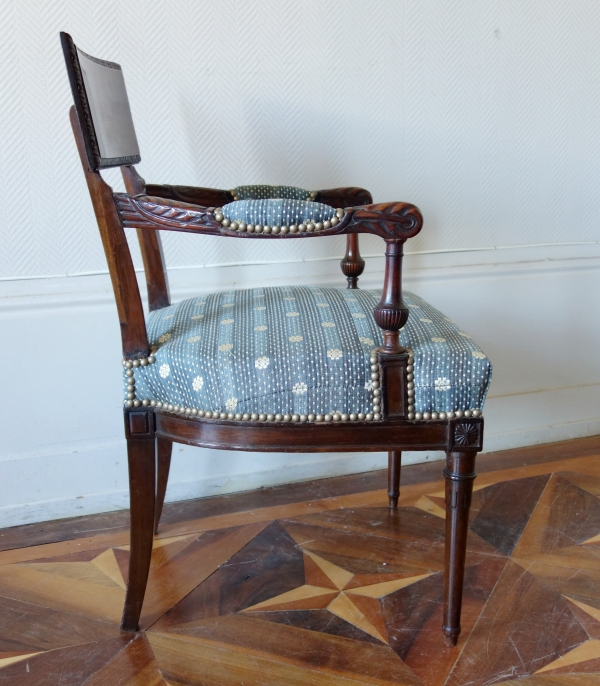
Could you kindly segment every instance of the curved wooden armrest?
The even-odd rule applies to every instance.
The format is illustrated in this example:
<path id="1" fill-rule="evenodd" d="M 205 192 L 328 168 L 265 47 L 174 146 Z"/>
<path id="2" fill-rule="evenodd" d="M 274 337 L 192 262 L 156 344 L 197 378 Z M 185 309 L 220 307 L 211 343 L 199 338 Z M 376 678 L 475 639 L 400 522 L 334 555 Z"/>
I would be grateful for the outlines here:
<path id="1" fill-rule="evenodd" d="M 361 233 L 373 233 L 387 240 L 406 240 L 418 234 L 422 228 L 423 220 L 420 210 L 412 204 L 401 202 L 391 202 L 366 205 L 347 209 L 344 218 L 349 217 L 346 233 L 354 232 Z"/>
<path id="2" fill-rule="evenodd" d="M 295 233 L 278 234 L 252 233 L 238 231 L 234 228 L 225 226 L 215 218 L 215 207 L 205 207 L 169 199 L 140 194 L 135 196 L 119 193 L 114 195 L 115 203 L 124 227 L 140 229 L 170 230 L 245 238 L 286 239 L 358 233 L 373 233 L 387 240 L 399 240 L 403 241 L 416 235 L 422 227 L 422 217 L 418 208 L 408 203 L 386 203 L 347 208 L 341 217 L 334 216 L 331 228 Z"/>
<path id="3" fill-rule="evenodd" d="M 229 190 L 225 190 L 188 186 L 172 185 L 146 184 L 145 189 L 146 194 L 150 196 L 179 201 L 190 204 L 208 207 L 218 207 L 231 202 L 235 199 Z"/>
<path id="4" fill-rule="evenodd" d="M 365 189 L 354 187 L 345 187 L 341 188 L 336 188 L 317 191 L 316 196 L 312 197 L 314 201 L 329 205 L 335 208 L 343 208 L 371 204 L 373 201 L 371 193 Z"/>
<path id="5" fill-rule="evenodd" d="M 227 190 L 178 185 L 158 184 L 146 184 L 135 168 L 131 166 L 123 166 L 122 170 L 128 192 L 133 194 L 138 193 L 144 193 L 149 196 L 173 200 L 204 207 L 220 207 L 234 201 L 234 197 L 231 191 Z M 368 190 L 357 187 L 343 187 L 316 191 L 311 197 L 313 201 L 329 205 L 335 208 L 343 208 L 372 204 L 372 197 Z"/>
<path id="6" fill-rule="evenodd" d="M 174 200 L 196 205 L 218 207 L 234 201 L 233 194 L 228 190 L 176 185 L 146 184 L 145 191 L 147 195 Z M 329 205 L 335 208 L 343 208 L 372 203 L 372 196 L 367 190 L 355 187 L 320 190 L 313 198 L 314 201 Z"/>

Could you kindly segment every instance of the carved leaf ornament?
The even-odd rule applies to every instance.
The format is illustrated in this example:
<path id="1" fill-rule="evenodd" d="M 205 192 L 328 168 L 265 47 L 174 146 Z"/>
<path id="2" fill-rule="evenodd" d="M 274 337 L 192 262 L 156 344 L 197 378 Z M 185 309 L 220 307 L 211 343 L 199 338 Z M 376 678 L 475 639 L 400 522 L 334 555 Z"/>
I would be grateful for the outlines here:
<path id="1" fill-rule="evenodd" d="M 167 228 L 185 231 L 203 230 L 208 233 L 243 237 L 280 238 L 308 237 L 315 234 L 290 235 L 256 234 L 239 233 L 222 226 L 215 218 L 212 209 L 177 201 L 144 195 L 134 196 L 118 193 L 114 195 L 118 211 L 125 227 L 140 228 Z M 355 232 L 368 232 L 390 239 L 405 240 L 417 234 L 422 226 L 422 217 L 417 207 L 406 203 L 388 203 L 384 204 L 362 206 L 355 209 L 349 208 L 336 226 L 321 232 L 317 235 L 333 235 Z"/>
<path id="2" fill-rule="evenodd" d="M 118 211 L 126 227 L 137 227 L 172 228 L 182 230 L 207 229 L 219 234 L 220 224 L 214 219 L 214 215 L 211 211 L 198 208 L 189 204 L 163 199 L 153 198 L 149 196 L 132 196 L 124 194 L 114 194 Z"/>

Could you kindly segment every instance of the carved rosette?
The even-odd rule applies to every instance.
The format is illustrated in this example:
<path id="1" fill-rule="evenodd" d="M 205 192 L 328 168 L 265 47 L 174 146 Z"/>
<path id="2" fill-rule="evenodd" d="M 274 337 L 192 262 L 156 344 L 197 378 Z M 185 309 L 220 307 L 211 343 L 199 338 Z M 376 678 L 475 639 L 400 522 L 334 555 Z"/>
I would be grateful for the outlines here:
<path id="1" fill-rule="evenodd" d="M 481 449 L 482 445 L 482 427 L 483 425 L 481 420 L 475 421 L 465 421 L 455 422 L 452 429 L 452 442 L 454 449 L 458 450 L 468 448 Z"/>

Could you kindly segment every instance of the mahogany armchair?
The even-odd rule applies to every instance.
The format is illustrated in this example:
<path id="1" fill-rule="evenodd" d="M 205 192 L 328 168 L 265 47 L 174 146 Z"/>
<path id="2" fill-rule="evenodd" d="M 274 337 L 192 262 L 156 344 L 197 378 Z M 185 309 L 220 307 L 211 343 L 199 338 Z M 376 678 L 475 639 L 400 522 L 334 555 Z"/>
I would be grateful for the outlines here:
<path id="1" fill-rule="evenodd" d="M 401 290 L 403 243 L 421 230 L 423 217 L 415 206 L 400 202 L 373 204 L 369 192 L 356 188 L 314 191 L 278 186 L 242 186 L 233 191 L 146 184 L 134 169 L 140 156 L 120 66 L 91 57 L 78 49 L 68 34 L 60 34 L 75 104 L 70 118 L 107 259 L 121 326 L 125 394 L 124 415 L 129 467 L 131 515 L 131 558 L 122 630 L 137 631 L 148 576 L 153 540 L 165 497 L 173 442 L 218 449 L 299 452 L 388 451 L 389 457 L 389 505 L 398 507 L 401 450 L 444 450 L 446 454 L 446 537 L 444 631 L 447 644 L 455 646 L 459 633 L 468 522 L 476 453 L 482 449 L 483 421 L 481 411 L 491 376 L 491 365 L 482 351 L 453 323 L 419 297 Z M 285 240 L 347 235 L 347 253 L 340 266 L 348 282 L 346 289 L 297 286 L 224 291 L 171 304 L 158 231 L 178 231 L 240 239 Z M 383 291 L 358 290 L 357 281 L 365 266 L 358 249 L 358 233 L 372 233 L 384 239 L 386 264 Z M 143 258 L 150 313 L 145 317 L 124 229 L 136 228 Z M 114 193 L 98 170 L 121 166 L 128 193 Z"/>

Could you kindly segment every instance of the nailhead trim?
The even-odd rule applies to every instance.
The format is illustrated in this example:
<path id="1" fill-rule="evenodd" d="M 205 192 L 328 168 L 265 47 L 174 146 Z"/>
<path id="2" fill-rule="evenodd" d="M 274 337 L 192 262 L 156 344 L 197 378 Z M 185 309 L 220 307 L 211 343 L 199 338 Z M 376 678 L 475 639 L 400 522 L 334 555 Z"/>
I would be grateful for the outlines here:
<path id="1" fill-rule="evenodd" d="M 182 415 L 207 419 L 214 419 L 236 421 L 258 421 L 268 423 L 290 422 L 295 423 L 314 422 L 318 423 L 368 421 L 382 421 L 381 411 L 380 370 L 376 349 L 370 357 L 371 369 L 371 385 L 373 393 L 373 411 L 369 413 L 340 413 L 334 410 L 325 414 L 296 414 L 236 413 L 205 410 L 176 405 L 151 399 L 136 399 L 134 369 L 156 363 L 155 354 L 158 348 L 152 347 L 150 356 L 131 360 L 123 359 L 122 364 L 128 379 L 127 396 L 123 403 L 127 407 L 151 407 Z M 421 421 L 451 419 L 465 417 L 479 417 L 482 413 L 480 409 L 450 412 L 414 413 L 414 404 L 410 403 L 408 407 L 407 419 Z M 407 370 L 409 397 L 414 397 L 413 369 L 414 371 L 414 353 L 409 349 L 409 363 Z"/>
<path id="2" fill-rule="evenodd" d="M 125 374 L 128 379 L 127 392 L 127 396 L 123 403 L 127 407 L 134 407 L 147 406 L 151 405 L 151 401 L 146 399 L 142 400 L 136 398 L 135 387 L 135 380 L 133 368 L 142 367 L 156 363 L 155 353 L 157 352 L 157 347 L 152 347 L 148 357 L 132 359 L 134 360 L 122 359 L 122 365 L 126 370 Z"/>
<path id="3" fill-rule="evenodd" d="M 320 222 L 307 221 L 298 225 L 284 226 L 274 226 L 255 224 L 247 224 L 242 221 L 232 220 L 228 217 L 224 216 L 222 208 L 216 208 L 214 211 L 215 220 L 231 231 L 239 233 L 249 233 L 280 234 L 312 233 L 327 230 L 339 223 L 340 219 L 344 217 L 345 211 L 340 208 L 336 209 L 334 214 L 330 219 Z M 234 196 L 235 200 L 240 199 Z"/>

